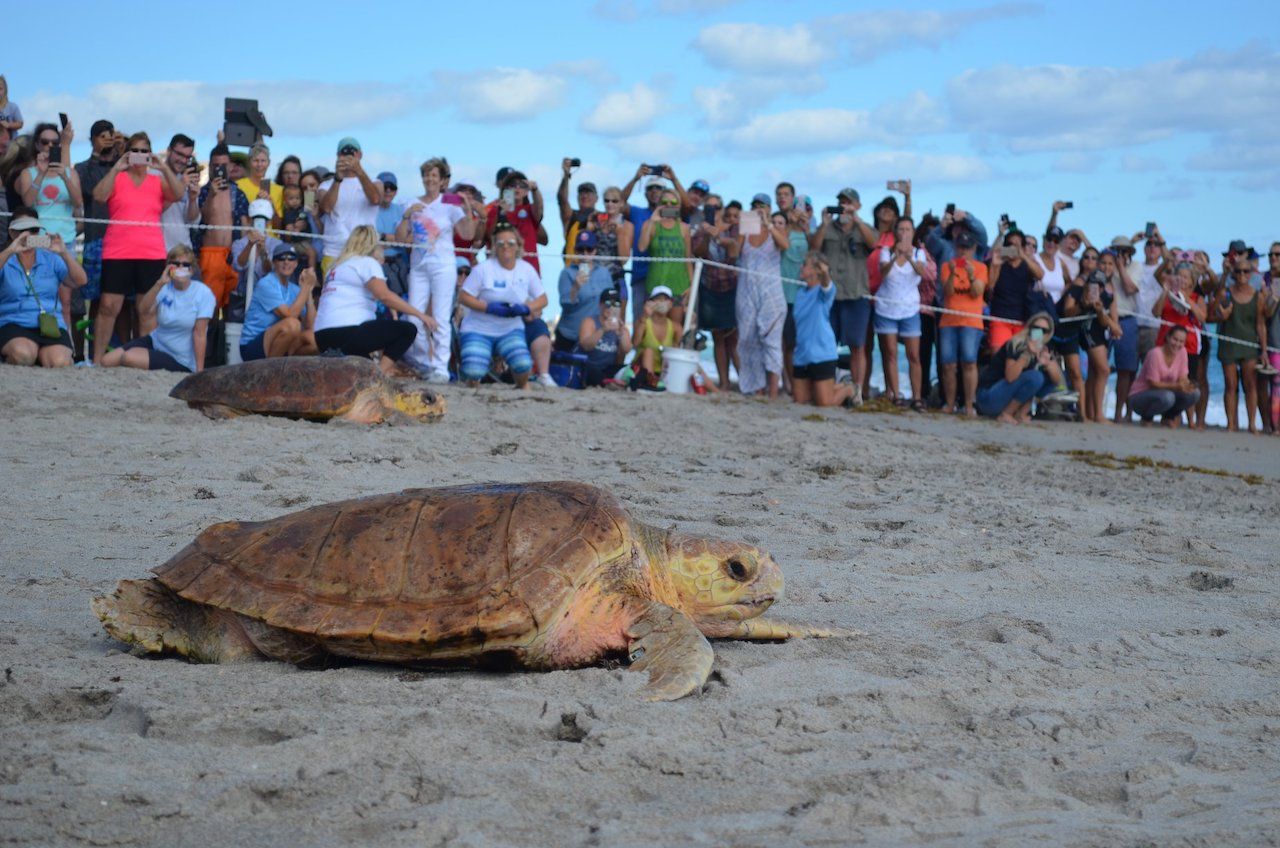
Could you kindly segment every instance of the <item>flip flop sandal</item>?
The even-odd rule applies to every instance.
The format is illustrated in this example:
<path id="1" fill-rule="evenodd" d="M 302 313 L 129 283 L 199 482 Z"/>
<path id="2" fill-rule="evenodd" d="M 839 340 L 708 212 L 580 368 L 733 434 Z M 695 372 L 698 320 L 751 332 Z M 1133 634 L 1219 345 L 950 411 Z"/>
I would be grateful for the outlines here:
<path id="1" fill-rule="evenodd" d="M 928 411 L 926 405 L 923 399 L 918 398 L 912 400 L 910 403 L 910 408 L 914 411 L 921 413 Z"/>

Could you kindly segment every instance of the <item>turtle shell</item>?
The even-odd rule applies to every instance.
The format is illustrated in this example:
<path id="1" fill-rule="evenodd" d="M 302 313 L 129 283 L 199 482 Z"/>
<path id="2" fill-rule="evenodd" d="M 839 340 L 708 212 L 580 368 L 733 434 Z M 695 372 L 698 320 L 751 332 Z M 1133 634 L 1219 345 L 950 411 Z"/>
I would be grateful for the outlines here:
<path id="1" fill-rule="evenodd" d="M 368 359 L 360 357 L 279 357 L 211 368 L 185 377 L 170 391 L 170 396 L 186 401 L 191 405 L 220 404 L 249 412 L 317 417 L 329 417 L 341 414 L 352 407 L 360 391 L 381 384 L 385 379 L 377 365 Z"/>
<path id="2" fill-rule="evenodd" d="M 626 509 L 610 492 L 574 481 L 419 489 L 328 504 L 255 523 L 228 522 L 212 526 L 155 572 L 159 580 L 185 599 L 230 610 L 285 630 L 319 637 L 331 652 L 370 659 L 399 660 L 464 657 L 527 646 L 561 611 L 598 564 L 630 551 L 632 532 Z"/>

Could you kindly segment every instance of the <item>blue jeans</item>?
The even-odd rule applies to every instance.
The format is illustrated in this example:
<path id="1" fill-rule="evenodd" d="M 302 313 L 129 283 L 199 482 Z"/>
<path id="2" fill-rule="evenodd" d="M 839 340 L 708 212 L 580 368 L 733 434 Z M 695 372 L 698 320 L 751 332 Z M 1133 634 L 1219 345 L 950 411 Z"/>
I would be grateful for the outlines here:
<path id="1" fill-rule="evenodd" d="M 897 319 L 887 318 L 877 313 L 874 318 L 875 332 L 879 335 L 892 334 L 904 339 L 909 338 L 920 338 L 922 334 L 921 318 L 919 313 L 903 319 Z"/>
<path id="2" fill-rule="evenodd" d="M 830 314 L 830 318 L 838 345 L 843 344 L 854 350 L 865 346 L 867 331 L 870 321 L 872 301 L 868 298 L 864 297 L 851 300 L 835 300 Z"/>
<path id="3" fill-rule="evenodd" d="M 938 330 L 939 360 L 941 364 L 952 364 L 958 361 L 964 363 L 976 363 L 984 331 L 974 327 L 940 327 Z"/>
<path id="4" fill-rule="evenodd" d="M 1043 397 L 1053 391 L 1055 386 L 1048 382 L 1043 372 L 1037 369 L 1026 369 L 1014 381 L 1002 380 L 985 388 L 979 388 L 975 398 L 977 410 L 984 416 L 993 417 L 999 416 L 1012 401 L 1017 400 L 1021 405 L 1035 397 Z"/>

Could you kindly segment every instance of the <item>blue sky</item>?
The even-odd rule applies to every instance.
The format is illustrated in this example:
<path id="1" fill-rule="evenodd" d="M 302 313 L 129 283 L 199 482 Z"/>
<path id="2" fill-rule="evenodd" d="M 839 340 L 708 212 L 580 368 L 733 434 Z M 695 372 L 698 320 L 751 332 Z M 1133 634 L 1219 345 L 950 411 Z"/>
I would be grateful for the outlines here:
<path id="1" fill-rule="evenodd" d="M 1075 201 L 1062 220 L 1101 243 L 1157 219 L 1171 243 L 1222 252 L 1230 239 L 1241 236 L 1260 249 L 1278 234 L 1271 209 L 1280 187 L 1280 62 L 1275 33 L 1280 14 L 1272 3 L 907 3 L 880 5 L 714 0 L 588 0 L 582 3 L 307 3 L 306 12 L 282 16 L 259 5 L 164 6 L 135 17 L 124 8 L 74 2 L 57 8 L 77 23 L 54 28 L 47 5 L 14 3 L 5 12 L 6 32 L 47 34 L 9 40 L 2 69 L 29 125 L 67 110 L 79 130 L 78 161 L 92 120 L 108 116 L 124 129 L 147 129 L 158 146 L 179 129 L 196 137 L 203 158 L 220 123 L 223 96 L 256 96 L 275 129 L 273 158 L 297 152 L 307 164 L 332 163 L 336 139 L 351 132 L 362 141 L 370 170 L 394 169 L 407 189 L 416 187 L 416 164 L 430 155 L 447 155 L 457 177 L 477 182 L 491 197 L 494 171 L 503 164 L 518 165 L 541 183 L 551 209 L 562 155 L 582 157 L 582 178 L 622 185 L 641 161 L 671 162 L 685 183 L 705 177 L 724 197 L 744 200 L 786 178 L 825 206 L 840 186 L 853 185 L 873 204 L 889 179 L 913 178 L 916 214 L 954 202 L 993 224 L 1002 211 L 1039 233 L 1055 198 Z"/>

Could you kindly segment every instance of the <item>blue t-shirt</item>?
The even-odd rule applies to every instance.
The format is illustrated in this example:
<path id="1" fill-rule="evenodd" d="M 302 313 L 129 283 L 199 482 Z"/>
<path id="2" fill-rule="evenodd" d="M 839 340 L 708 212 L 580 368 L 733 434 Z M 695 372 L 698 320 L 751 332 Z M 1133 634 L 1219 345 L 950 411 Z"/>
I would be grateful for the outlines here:
<path id="1" fill-rule="evenodd" d="M 611 274 L 605 266 L 594 265 L 587 280 L 579 290 L 577 300 L 572 302 L 569 298 L 578 270 L 577 264 L 566 267 L 561 273 L 558 283 L 560 302 L 562 313 L 556 329 L 561 336 L 576 342 L 580 323 L 586 316 L 599 316 L 599 301 L 602 293 L 615 287 Z"/>
<path id="2" fill-rule="evenodd" d="M 35 262 L 31 269 L 31 287 L 27 283 L 27 274 L 24 270 L 17 254 L 11 256 L 4 266 L 0 279 L 0 326 L 15 324 L 32 330 L 38 326 L 40 307 L 45 311 L 56 316 L 58 327 L 66 329 L 58 296 L 58 287 L 67 275 L 68 269 L 64 260 L 56 254 L 38 247 L 35 251 Z"/>
<path id="3" fill-rule="evenodd" d="M 241 335 L 241 345 L 247 344 L 255 340 L 280 319 L 274 312 L 277 308 L 291 306 L 300 292 L 300 284 L 287 281 L 283 284 L 275 274 L 271 273 L 257 282 L 254 287 L 253 298 L 246 312 Z"/>
<path id="4" fill-rule="evenodd" d="M 793 312 L 796 331 L 796 343 L 793 360 L 795 365 L 800 366 L 831 361 L 837 358 L 836 340 L 830 320 L 830 312 L 835 299 L 836 289 L 833 283 L 825 287 L 819 286 L 802 288 L 797 292 Z"/>
<path id="5" fill-rule="evenodd" d="M 185 290 L 178 290 L 171 281 L 163 287 L 157 297 L 157 327 L 150 335 L 155 349 L 168 354 L 189 370 L 195 371 L 195 358 L 193 340 L 193 330 L 198 319 L 212 319 L 216 306 L 216 300 L 212 292 L 204 283 L 193 280 Z"/>
<path id="6" fill-rule="evenodd" d="M 649 256 L 648 251 L 640 251 L 637 246 L 643 225 L 652 217 L 653 211 L 647 207 L 631 205 L 628 218 L 634 227 L 634 237 L 632 249 L 632 256 Z M 633 261 L 631 275 L 632 284 L 640 283 L 646 280 L 650 263 Z"/>
<path id="7" fill-rule="evenodd" d="M 404 215 L 405 209 L 401 203 L 391 202 L 386 208 L 379 207 L 376 217 L 375 227 L 380 236 L 391 236 L 393 242 L 396 230 Z M 385 257 L 401 256 L 405 249 L 397 247 L 383 247 Z"/>

